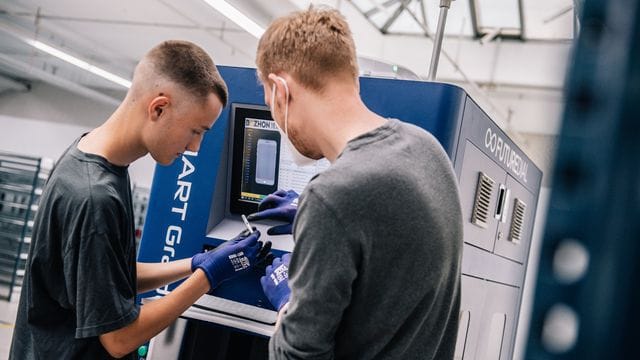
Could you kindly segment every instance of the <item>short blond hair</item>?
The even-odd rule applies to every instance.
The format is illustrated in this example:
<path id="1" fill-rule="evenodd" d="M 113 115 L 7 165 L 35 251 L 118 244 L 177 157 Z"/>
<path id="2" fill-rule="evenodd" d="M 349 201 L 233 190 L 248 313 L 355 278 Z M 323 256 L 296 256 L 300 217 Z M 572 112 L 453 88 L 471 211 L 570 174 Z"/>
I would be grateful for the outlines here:
<path id="1" fill-rule="evenodd" d="M 357 84 L 358 67 L 353 36 L 345 19 L 337 10 L 324 7 L 312 7 L 305 11 L 301 11 L 276 19 L 265 32 L 259 41 L 256 58 L 258 73 L 262 81 L 266 83 L 266 78 L 270 73 L 287 72 L 304 86 L 314 91 L 322 91 L 325 78 L 330 77 L 334 78 L 349 77 Z"/>

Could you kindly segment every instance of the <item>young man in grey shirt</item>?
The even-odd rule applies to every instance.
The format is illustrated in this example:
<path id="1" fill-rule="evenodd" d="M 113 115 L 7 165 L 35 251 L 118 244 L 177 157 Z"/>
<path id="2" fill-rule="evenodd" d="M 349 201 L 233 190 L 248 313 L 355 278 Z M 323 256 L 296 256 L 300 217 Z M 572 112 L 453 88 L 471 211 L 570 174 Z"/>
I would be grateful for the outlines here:
<path id="1" fill-rule="evenodd" d="M 454 352 L 458 325 L 460 294 L 460 265 L 463 241 L 461 212 L 456 180 L 451 164 L 442 147 L 432 135 L 421 129 L 394 119 L 385 119 L 370 111 L 359 97 L 358 71 L 353 39 L 344 18 L 335 10 L 309 9 L 274 21 L 259 42 L 257 60 L 259 76 L 264 86 L 265 97 L 285 142 L 289 140 L 295 157 L 301 165 L 306 158 L 327 158 L 333 165 L 312 179 L 300 198 L 298 212 L 296 193 L 280 191 L 265 199 L 253 219 L 269 218 L 293 219 L 294 251 L 275 261 L 261 280 L 266 295 L 279 311 L 278 327 L 270 342 L 270 358 L 278 359 L 452 359 Z"/>

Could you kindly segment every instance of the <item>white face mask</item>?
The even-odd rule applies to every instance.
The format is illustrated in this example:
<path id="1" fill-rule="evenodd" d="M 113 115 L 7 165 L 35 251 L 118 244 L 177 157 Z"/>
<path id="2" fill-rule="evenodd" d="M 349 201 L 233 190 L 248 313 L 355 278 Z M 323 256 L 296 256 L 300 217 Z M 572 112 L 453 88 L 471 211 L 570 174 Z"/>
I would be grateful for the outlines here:
<path id="1" fill-rule="evenodd" d="M 294 163 L 298 166 L 305 166 L 313 164 L 316 160 L 307 157 L 300 153 L 292 143 L 289 138 L 287 133 L 288 111 L 289 90 L 287 85 L 286 80 L 281 77 L 277 77 L 278 80 L 281 81 L 285 89 L 286 96 L 285 109 L 285 116 L 284 120 L 285 128 L 283 133 L 281 128 L 276 124 L 281 135 L 281 138 L 283 138 L 291 152 L 293 159 Z M 274 111 L 275 101 L 276 87 L 274 83 L 272 87 L 271 101 L 270 108 Z"/>

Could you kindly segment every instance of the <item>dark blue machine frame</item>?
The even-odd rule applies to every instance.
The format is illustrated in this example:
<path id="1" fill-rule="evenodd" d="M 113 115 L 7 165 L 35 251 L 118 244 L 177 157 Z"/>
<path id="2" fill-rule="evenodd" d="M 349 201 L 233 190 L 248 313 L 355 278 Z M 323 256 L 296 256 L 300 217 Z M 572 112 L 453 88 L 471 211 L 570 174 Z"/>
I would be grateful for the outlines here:
<path id="1" fill-rule="evenodd" d="M 362 99 L 371 110 L 383 116 L 397 118 L 428 130 L 438 139 L 451 159 L 459 178 L 466 167 L 474 167 L 473 180 L 488 162 L 503 172 L 505 181 L 508 177 L 531 194 L 529 222 L 524 235 L 526 249 L 519 260 L 508 259 L 494 251 L 494 242 L 498 244 L 495 233 L 488 235 L 490 243 L 485 249 L 466 243 L 463 267 L 472 281 L 491 282 L 484 291 L 488 293 L 491 286 L 504 284 L 517 294 L 517 298 L 509 300 L 516 305 L 509 315 L 517 317 L 519 308 L 534 215 L 542 173 L 467 95 L 461 88 L 447 84 L 363 77 L 359 80 Z M 144 262 L 170 261 L 188 257 L 201 250 L 205 243 L 216 245 L 224 240 L 205 236 L 224 215 L 227 181 L 229 130 L 232 103 L 264 105 L 263 90 L 256 77 L 254 69 L 227 67 L 218 67 L 228 85 L 230 94 L 229 103 L 203 141 L 198 154 L 187 153 L 168 167 L 158 166 L 155 172 L 147 215 L 138 260 Z M 257 280 L 259 274 L 255 273 L 227 283 L 217 289 L 214 295 L 245 303 L 268 307 Z M 510 358 L 517 319 L 512 320 L 504 349 L 499 353 L 502 359 Z M 506 275 L 507 280 L 493 279 L 490 266 L 494 260 L 500 263 L 501 268 L 513 272 Z M 482 162 L 470 162 L 463 164 L 464 152 L 474 146 L 483 158 Z M 510 163 L 517 152 L 517 158 L 528 165 L 528 171 L 519 170 Z M 475 354 L 475 343 L 465 341 L 461 351 L 467 354 Z M 145 295 L 165 294 L 171 287 L 158 290 Z M 463 289 L 463 299 L 475 295 Z M 514 153 L 500 152 L 503 145 Z M 497 138 L 499 146 L 497 153 L 495 147 Z"/>

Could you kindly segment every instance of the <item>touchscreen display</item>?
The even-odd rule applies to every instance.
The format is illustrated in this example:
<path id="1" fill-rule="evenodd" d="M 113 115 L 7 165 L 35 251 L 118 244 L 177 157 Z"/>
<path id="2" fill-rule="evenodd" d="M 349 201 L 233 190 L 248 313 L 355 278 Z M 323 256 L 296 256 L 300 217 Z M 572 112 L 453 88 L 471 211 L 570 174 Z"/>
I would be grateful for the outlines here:
<path id="1" fill-rule="evenodd" d="M 291 189 L 301 193 L 312 177 L 329 166 L 329 162 L 325 159 L 320 160 L 309 166 L 300 167 L 295 164 L 286 141 L 283 141 L 282 136 L 276 124 L 272 119 L 269 109 L 265 106 L 232 104 L 232 144 L 230 198 L 230 212 L 236 214 L 247 214 L 257 211 L 257 206 L 262 199 L 279 189 L 287 190 Z"/>

